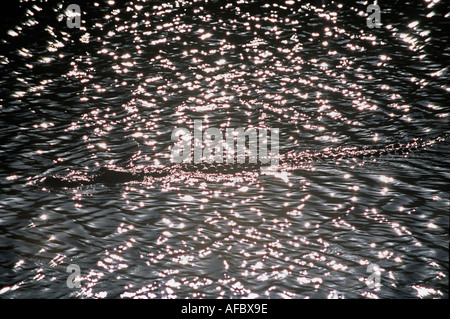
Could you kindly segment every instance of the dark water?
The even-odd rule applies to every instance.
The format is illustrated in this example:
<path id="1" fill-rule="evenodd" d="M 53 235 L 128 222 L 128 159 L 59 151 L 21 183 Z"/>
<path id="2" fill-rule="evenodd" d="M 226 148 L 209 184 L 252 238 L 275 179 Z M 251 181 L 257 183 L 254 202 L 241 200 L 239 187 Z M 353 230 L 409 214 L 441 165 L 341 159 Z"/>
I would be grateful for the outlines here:
<path id="1" fill-rule="evenodd" d="M 280 129 L 280 153 L 309 150 L 320 151 L 328 147 L 374 147 L 449 133 L 448 74 L 449 51 L 447 42 L 449 12 L 443 0 L 423 1 L 391 1 L 381 3 L 381 29 L 366 27 L 366 2 L 261 2 L 241 1 L 227 5 L 217 1 L 131 2 L 124 5 L 110 1 L 81 5 L 82 15 L 81 29 L 66 27 L 65 9 L 72 2 L 34 3 L 22 2 L 16 8 L 2 12 L 0 68 L 0 186 L 0 298 L 334 298 L 448 298 L 450 149 L 448 141 L 408 154 L 340 161 L 319 161 L 291 172 L 268 175 L 246 172 L 217 179 L 182 173 L 157 181 L 111 185 L 98 184 L 66 189 L 46 189 L 35 183 L 41 177 L 77 171 L 90 172 L 108 163 L 123 167 L 168 163 L 172 131 L 178 126 L 191 127 L 194 119 L 202 119 L 205 126 L 220 128 L 276 127 Z M 80 288 L 69 288 L 66 283 L 71 263 L 80 266 Z M 368 286 L 369 264 L 379 265 L 379 286 Z"/>

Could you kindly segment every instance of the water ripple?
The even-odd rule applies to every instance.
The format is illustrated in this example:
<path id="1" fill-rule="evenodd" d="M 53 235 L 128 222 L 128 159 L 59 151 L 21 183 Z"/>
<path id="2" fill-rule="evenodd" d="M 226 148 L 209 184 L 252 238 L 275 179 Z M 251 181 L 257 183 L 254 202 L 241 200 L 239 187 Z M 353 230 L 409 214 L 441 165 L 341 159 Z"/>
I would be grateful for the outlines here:
<path id="1" fill-rule="evenodd" d="M 0 295 L 5 298 L 347 298 L 448 298 L 448 223 L 449 141 L 422 150 L 372 157 L 355 156 L 340 160 L 307 161 L 289 173 L 270 176 L 247 172 L 225 175 L 194 172 L 173 174 L 165 179 L 113 185 L 97 184 L 68 189 L 45 189 L 35 186 L 31 181 L 50 175 L 85 174 L 107 164 L 127 168 L 169 164 L 172 131 L 177 127 L 192 128 L 194 119 L 202 119 L 206 128 L 262 127 L 280 129 L 280 154 L 306 159 L 306 152 L 326 154 L 347 146 L 365 150 L 393 143 L 407 143 L 416 138 L 430 139 L 448 132 L 448 54 L 444 1 L 417 1 L 382 5 L 382 28 L 366 28 L 364 5 L 317 0 L 316 6 L 287 0 L 284 4 L 241 1 L 225 4 L 214 1 L 180 1 L 173 3 L 129 3 L 122 6 L 111 1 L 82 6 L 82 27 L 67 29 L 64 12 L 65 3 L 22 3 L 16 11 L 5 19 L 1 33 L 0 70 L 2 93 L 0 100 L 0 158 L 3 164 L 0 168 Z M 381 270 L 381 286 L 373 290 L 367 285 L 368 265 L 377 264 Z M 79 288 L 69 289 L 66 283 L 70 263 L 80 266 Z"/>

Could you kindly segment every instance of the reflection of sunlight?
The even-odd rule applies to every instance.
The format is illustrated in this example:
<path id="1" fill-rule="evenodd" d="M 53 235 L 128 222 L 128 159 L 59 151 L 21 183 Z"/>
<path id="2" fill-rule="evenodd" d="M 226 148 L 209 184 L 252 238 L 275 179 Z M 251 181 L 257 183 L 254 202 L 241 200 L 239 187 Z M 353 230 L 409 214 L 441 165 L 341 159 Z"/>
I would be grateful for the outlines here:
<path id="1" fill-rule="evenodd" d="M 381 182 L 386 183 L 391 183 L 395 180 L 393 178 L 388 176 L 382 175 L 380 175 L 379 178 Z"/>
<path id="2" fill-rule="evenodd" d="M 402 34 L 396 22 L 376 33 L 359 27 L 353 30 L 343 18 L 344 4 L 330 3 L 331 10 L 317 8 L 291 0 L 284 0 L 285 5 L 262 4 L 265 14 L 248 13 L 246 1 L 219 5 L 224 14 L 210 14 L 211 2 L 191 7 L 192 0 L 158 4 L 132 3 L 123 8 L 110 0 L 107 7 L 96 3 L 99 18 L 89 16 L 80 34 L 43 26 L 52 40 L 44 40 L 45 53 L 20 41 L 27 28 L 8 30 L 6 36 L 24 46 L 13 53 L 23 64 L 12 63 L 11 73 L 18 76 L 10 97 L 25 105 L 33 122 L 28 128 L 17 119 L 19 133 L 11 147 L 25 140 L 27 154 L 17 157 L 28 171 L 34 156 L 57 174 L 56 168 L 81 169 L 80 181 L 85 172 L 101 175 L 107 162 L 123 168 L 143 169 L 144 180 L 107 185 L 100 184 L 78 187 L 67 203 L 60 199 L 73 191 L 48 191 L 48 197 L 36 196 L 39 208 L 32 217 L 30 244 L 40 235 L 45 243 L 40 251 L 34 279 L 54 289 L 46 280 L 52 276 L 40 263 L 48 261 L 52 271 L 82 250 L 78 258 L 84 263 L 82 289 L 70 293 L 89 298 L 122 297 L 126 298 L 245 297 L 295 298 L 313 295 L 339 296 L 333 285 L 344 282 L 354 288 L 353 296 L 379 297 L 364 286 L 365 267 L 379 258 L 392 268 L 379 296 L 390 296 L 396 287 L 394 279 L 413 258 L 428 235 L 443 234 L 446 224 L 431 210 L 445 202 L 445 192 L 434 192 L 415 201 L 405 181 L 416 176 L 404 176 L 380 168 L 369 160 L 355 169 L 358 155 L 379 147 L 386 139 L 406 136 L 395 127 L 427 128 L 426 135 L 434 131 L 416 121 L 422 105 L 428 118 L 449 117 L 444 105 L 428 91 L 449 72 L 421 48 L 434 44 L 435 30 L 421 17 L 402 17 Z M 279 167 L 225 169 L 221 166 L 174 165 L 170 149 L 194 140 L 185 132 L 176 143 L 170 143 L 173 127 L 190 127 L 195 119 L 203 119 L 204 128 L 267 128 L 280 126 L 282 145 Z M 426 282 L 435 285 L 445 269 L 432 250 L 416 259 L 433 268 Z M 408 282 L 412 297 L 440 297 L 441 291 Z M 3 181 L 16 186 L 26 176 L 17 164 L 14 171 L 4 175 Z M 400 39 L 399 54 L 379 38 L 385 35 Z M 31 269 L 30 258 L 17 259 L 13 273 Z M 18 196 L 1 203 L 21 210 Z M 418 64 L 408 69 L 409 45 Z M 215 138 L 205 132 L 205 147 L 210 149 Z M 10 67 L 5 55 L 0 57 L 1 68 Z M 423 0 L 429 9 L 440 1 Z M 420 220 L 405 221 L 416 212 Z M 394 241 L 410 245 L 399 250 Z M 24 203 L 24 216 L 33 207 Z M 75 229 L 62 228 L 75 220 Z M 0 287 L 0 295 L 14 289 Z M 424 208 L 415 208 L 431 198 Z M 5 222 L 14 226 L 6 213 Z M 426 236 L 417 236 L 417 232 L 427 231 Z M 78 90 L 72 97 L 68 90 Z M 60 127 L 66 135 L 58 136 Z"/>

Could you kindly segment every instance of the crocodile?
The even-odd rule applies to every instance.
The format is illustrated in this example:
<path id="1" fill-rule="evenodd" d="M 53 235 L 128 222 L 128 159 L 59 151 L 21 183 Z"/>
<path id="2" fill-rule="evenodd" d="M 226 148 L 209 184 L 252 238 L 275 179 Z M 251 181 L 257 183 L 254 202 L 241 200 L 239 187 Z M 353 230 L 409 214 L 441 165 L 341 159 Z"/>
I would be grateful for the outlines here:
<path id="1" fill-rule="evenodd" d="M 239 174 L 243 172 L 260 172 L 265 166 L 259 162 L 255 163 L 243 163 L 239 164 L 217 163 L 186 163 L 174 164 L 166 166 L 148 166 L 137 168 L 123 168 L 112 165 L 106 165 L 91 173 L 83 173 L 74 171 L 65 176 L 55 175 L 40 179 L 40 183 L 48 187 L 66 187 L 68 188 L 100 183 L 105 184 L 113 184 L 131 182 L 139 182 L 149 178 L 160 179 L 187 173 L 218 174 Z M 450 137 L 450 132 L 430 139 L 418 138 L 406 143 L 394 143 L 385 145 L 381 147 L 342 147 L 326 148 L 320 151 L 313 152 L 308 150 L 299 152 L 291 151 L 279 155 L 280 163 L 277 167 L 277 171 L 294 171 L 299 169 L 307 164 L 325 160 L 331 160 L 337 162 L 347 159 L 354 158 L 361 160 L 365 158 L 369 158 L 392 154 L 393 155 L 407 155 L 412 151 L 424 149 L 445 141 Z"/>

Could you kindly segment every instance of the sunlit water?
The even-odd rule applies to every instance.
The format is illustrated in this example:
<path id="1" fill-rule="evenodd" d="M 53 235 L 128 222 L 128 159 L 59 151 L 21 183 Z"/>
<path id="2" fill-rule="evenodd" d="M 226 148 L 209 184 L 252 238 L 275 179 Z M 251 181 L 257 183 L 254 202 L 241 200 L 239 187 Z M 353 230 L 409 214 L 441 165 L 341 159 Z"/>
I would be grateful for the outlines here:
<path id="1" fill-rule="evenodd" d="M 448 281 L 450 148 L 447 142 L 413 153 L 340 161 L 320 161 L 274 176 L 248 172 L 218 177 L 208 175 L 182 174 L 155 181 L 109 185 L 96 184 L 77 188 L 44 189 L 35 180 L 55 174 L 68 174 L 73 170 L 90 172 L 108 163 L 127 168 L 151 164 L 168 165 L 171 146 L 171 133 L 177 126 L 192 128 L 193 119 L 202 119 L 205 127 L 228 128 L 280 128 L 280 153 L 344 146 L 366 147 L 435 136 L 448 131 L 448 8 L 439 0 L 382 2 L 381 29 L 366 27 L 366 2 L 336 2 L 318 1 L 310 5 L 290 0 L 279 4 L 244 1 L 229 6 L 217 1 L 180 1 L 170 4 L 131 2 L 124 6 L 108 1 L 82 5 L 81 28 L 67 28 L 65 10 L 71 1 L 47 4 L 23 2 L 18 10 L 2 13 L 0 68 L 1 97 L 0 116 L 0 298 L 444 298 L 448 298 Z M 71 263 L 80 266 L 80 288 L 69 288 L 66 283 Z M 379 286 L 370 286 L 368 268 L 372 264 L 380 266 Z"/>

